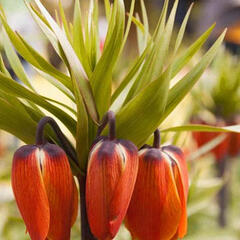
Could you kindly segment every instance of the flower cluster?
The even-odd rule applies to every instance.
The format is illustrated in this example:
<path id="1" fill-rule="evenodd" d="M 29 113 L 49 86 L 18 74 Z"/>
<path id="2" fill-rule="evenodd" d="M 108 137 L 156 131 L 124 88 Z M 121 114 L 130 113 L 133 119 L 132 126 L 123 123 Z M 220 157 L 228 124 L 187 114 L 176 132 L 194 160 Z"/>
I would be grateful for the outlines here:
<path id="1" fill-rule="evenodd" d="M 160 147 L 160 130 L 155 130 L 153 146 L 145 145 L 139 152 L 133 142 L 115 138 L 115 117 L 113 112 L 109 111 L 104 117 L 102 123 L 99 127 L 97 137 L 92 146 L 89 155 L 86 182 L 86 209 L 91 232 L 99 240 L 113 239 L 117 233 L 124 219 L 132 237 L 142 240 L 167 240 L 181 238 L 186 234 L 187 226 L 186 204 L 188 192 L 188 181 L 187 166 L 182 151 L 178 148 L 172 145 Z M 32 240 L 66 240 L 70 239 L 70 230 L 76 219 L 78 206 L 77 190 L 66 154 L 59 146 L 46 142 L 43 136 L 44 125 L 49 122 L 54 128 L 53 119 L 45 118 L 40 121 L 37 133 L 36 145 L 26 145 L 17 150 L 14 156 L 12 172 L 12 186 L 19 209 Z M 109 136 L 101 136 L 102 131 L 109 123 Z"/>

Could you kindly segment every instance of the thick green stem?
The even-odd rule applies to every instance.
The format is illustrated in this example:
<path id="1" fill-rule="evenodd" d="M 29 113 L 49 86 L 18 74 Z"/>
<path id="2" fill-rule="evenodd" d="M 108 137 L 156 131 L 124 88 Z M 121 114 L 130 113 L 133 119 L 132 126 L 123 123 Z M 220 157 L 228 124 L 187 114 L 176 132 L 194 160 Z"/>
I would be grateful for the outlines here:
<path id="1" fill-rule="evenodd" d="M 81 217 L 81 240 L 97 240 L 93 235 L 91 232 L 90 227 L 88 221 L 86 207 L 86 200 L 85 196 L 86 188 L 86 177 L 80 174 L 78 176 L 79 187 L 80 189 L 80 199 Z"/>

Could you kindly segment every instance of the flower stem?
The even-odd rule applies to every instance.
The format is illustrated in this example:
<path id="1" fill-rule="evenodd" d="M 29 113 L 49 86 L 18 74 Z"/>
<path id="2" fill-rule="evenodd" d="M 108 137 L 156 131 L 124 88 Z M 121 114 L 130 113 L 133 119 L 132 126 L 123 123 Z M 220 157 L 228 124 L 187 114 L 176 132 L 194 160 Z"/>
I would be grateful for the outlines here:
<path id="1" fill-rule="evenodd" d="M 80 174 L 78 176 L 79 187 L 80 189 L 80 198 L 81 216 L 81 240 L 98 240 L 92 235 L 88 221 L 86 209 L 86 200 L 85 196 L 86 188 L 86 177 Z"/>
<path id="2" fill-rule="evenodd" d="M 223 185 L 218 193 L 217 199 L 218 197 L 219 211 L 218 221 L 220 227 L 224 227 L 227 225 L 227 221 L 226 216 L 228 202 L 229 194 L 229 183 L 227 180 Z M 229 166 L 228 167 L 229 161 L 231 159 L 225 158 L 218 162 L 217 161 L 217 165 L 218 177 L 222 178 L 224 181 L 224 178 Z"/>
<path id="3" fill-rule="evenodd" d="M 46 139 L 44 137 L 44 131 L 46 124 L 49 124 L 51 126 L 60 142 L 65 151 L 75 163 L 79 166 L 77 158 L 77 155 L 74 149 L 71 144 L 62 132 L 58 125 L 54 119 L 50 117 L 43 117 L 39 122 L 37 127 L 36 136 L 36 145 L 43 145 L 46 141 Z"/>
<path id="4" fill-rule="evenodd" d="M 155 130 L 154 134 L 154 138 L 153 147 L 155 148 L 159 148 L 160 146 L 161 137 L 160 139 L 160 132 L 158 128 L 157 130 Z"/>
<path id="5" fill-rule="evenodd" d="M 106 126 L 108 123 L 109 125 L 109 134 L 108 136 L 110 140 L 114 140 L 115 138 L 116 133 L 115 126 L 115 116 L 114 112 L 110 111 L 108 111 L 105 115 L 102 120 L 102 122 L 99 127 L 97 132 L 97 136 L 100 136 L 103 130 Z"/>

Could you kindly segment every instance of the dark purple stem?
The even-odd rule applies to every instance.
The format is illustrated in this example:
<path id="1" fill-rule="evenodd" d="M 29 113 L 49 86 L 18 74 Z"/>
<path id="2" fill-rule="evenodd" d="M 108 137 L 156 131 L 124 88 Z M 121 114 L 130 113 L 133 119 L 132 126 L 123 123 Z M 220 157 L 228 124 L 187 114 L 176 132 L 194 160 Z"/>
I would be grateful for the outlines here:
<path id="1" fill-rule="evenodd" d="M 37 127 L 36 136 L 36 145 L 42 145 L 47 142 L 44 136 L 44 131 L 46 124 L 49 124 L 51 126 L 60 142 L 65 151 L 76 164 L 78 165 L 77 155 L 74 149 L 65 136 L 62 132 L 55 120 L 50 117 L 43 117 L 39 122 Z"/>
<path id="2" fill-rule="evenodd" d="M 102 120 L 102 122 L 99 127 L 97 132 L 97 136 L 100 136 L 103 130 L 106 126 L 108 123 L 109 125 L 109 134 L 108 136 L 110 140 L 114 140 L 115 138 L 116 133 L 115 126 L 115 116 L 114 112 L 110 111 L 108 111 L 104 116 Z"/>
<path id="3" fill-rule="evenodd" d="M 154 134 L 154 138 L 153 147 L 155 148 L 159 148 L 160 146 L 161 137 L 160 139 L 160 132 L 158 128 L 157 130 L 155 130 Z"/>
<path id="4" fill-rule="evenodd" d="M 218 197 L 219 211 L 219 215 L 218 220 L 220 227 L 225 227 L 227 223 L 226 215 L 228 202 L 229 192 L 229 182 L 225 182 L 218 193 L 217 199 Z M 217 163 L 218 177 L 222 178 L 223 180 L 225 174 L 228 169 L 229 159 L 227 158 L 225 158 L 218 162 Z"/>
<path id="5" fill-rule="evenodd" d="M 86 200 L 85 196 L 86 192 L 86 177 L 80 174 L 78 176 L 79 187 L 80 189 L 80 198 L 81 216 L 81 239 L 84 240 L 97 240 L 93 235 L 91 232 L 87 216 L 86 205 Z"/>

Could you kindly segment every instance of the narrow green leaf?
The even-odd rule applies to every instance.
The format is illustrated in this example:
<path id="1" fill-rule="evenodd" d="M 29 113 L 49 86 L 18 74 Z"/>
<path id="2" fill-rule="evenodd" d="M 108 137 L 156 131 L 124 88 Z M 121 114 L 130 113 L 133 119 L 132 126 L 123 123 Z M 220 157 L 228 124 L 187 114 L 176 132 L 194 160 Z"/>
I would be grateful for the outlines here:
<path id="1" fill-rule="evenodd" d="M 6 67 L 5 66 L 1 53 L 0 55 L 0 71 L 6 75 L 7 76 L 11 78 L 11 76 Z"/>
<path id="2" fill-rule="evenodd" d="M 14 107 L 10 104 L 5 101 L 4 99 L 0 98 L 0 128 L 12 134 L 20 139 L 26 143 L 30 144 L 34 144 L 35 137 L 36 123 L 25 115 L 19 108 L 19 110 Z"/>
<path id="3" fill-rule="evenodd" d="M 70 69 L 71 74 L 73 75 L 72 80 L 77 82 L 76 86 L 80 89 L 80 92 L 87 107 L 88 113 L 96 123 L 98 120 L 98 114 L 96 110 L 95 102 L 93 97 L 91 87 L 89 81 L 85 78 L 87 78 L 86 74 L 82 66 L 71 45 L 62 31 L 47 11 L 39 0 L 34 0 L 34 1 L 37 5 L 42 13 L 48 21 L 53 30 L 57 37 L 61 45 L 65 55 L 69 63 Z"/>
<path id="4" fill-rule="evenodd" d="M 204 71 L 208 66 L 211 62 L 216 54 L 224 38 L 226 31 L 227 30 L 225 30 L 216 41 L 214 44 L 208 51 L 196 66 L 178 82 L 170 89 L 166 108 L 164 113 L 159 124 L 163 121 L 186 95 L 192 88 L 197 81 L 201 76 Z"/>
<path id="5" fill-rule="evenodd" d="M 165 0 L 164 3 L 162 11 L 156 28 L 153 35 L 153 39 L 155 40 L 160 38 L 162 34 L 166 24 L 167 12 L 168 12 L 169 0 Z"/>
<path id="6" fill-rule="evenodd" d="M 178 4 L 178 0 L 176 0 L 173 7 L 163 33 L 159 32 L 156 33 L 156 41 L 142 69 L 129 92 L 128 96 L 127 97 L 124 102 L 124 105 L 136 95 L 140 89 L 144 88 L 147 84 L 148 83 L 158 78 L 160 75 L 162 71 L 166 57 L 167 57 L 168 53 L 169 46 L 172 34 L 173 27 L 177 8 Z M 160 25 L 159 31 L 160 31 L 162 27 Z"/>
<path id="7" fill-rule="evenodd" d="M 151 43 L 149 43 L 147 47 L 144 51 L 140 56 L 140 57 L 136 59 L 135 64 L 134 62 L 133 67 L 131 67 L 129 71 L 122 81 L 118 88 L 115 91 L 112 97 L 111 103 L 113 103 L 120 94 L 130 82 L 141 68 L 142 64 L 143 63 L 146 56 L 149 51 L 150 47 L 151 47 Z"/>
<path id="8" fill-rule="evenodd" d="M 62 4 L 61 0 L 59 0 L 58 3 L 59 11 L 63 25 L 65 33 L 67 37 L 69 42 L 72 43 L 72 39 L 69 28 L 67 20 L 65 14 Z"/>
<path id="9" fill-rule="evenodd" d="M 88 77 L 90 77 L 92 72 L 91 69 L 88 56 L 86 51 L 83 34 L 83 29 L 81 11 L 80 4 L 79 0 L 75 0 L 74 14 L 73 29 L 73 47 L 85 70 Z"/>
<path id="10" fill-rule="evenodd" d="M 158 128 L 159 124 L 158 124 L 160 116 L 163 114 L 167 98 L 169 79 L 161 79 L 157 81 L 152 82 L 119 111 L 116 115 L 117 123 L 117 136 L 120 138 L 127 139 L 132 141 L 139 147 L 141 147 L 152 133 Z"/>
<path id="11" fill-rule="evenodd" d="M 50 64 L 36 51 L 18 34 L 13 31 L 9 26 L 1 14 L 0 13 L 0 17 L 5 30 L 6 30 L 7 34 L 15 48 L 22 57 L 28 62 L 37 68 L 46 73 L 51 75 L 57 79 L 65 86 L 69 89 L 71 90 L 72 88 L 71 79 L 67 76 L 64 74 L 60 72 Z"/>
<path id="12" fill-rule="evenodd" d="M 35 69 L 39 74 L 39 75 L 50 83 L 65 95 L 75 104 L 75 99 L 72 92 L 68 89 L 62 84 L 60 82 L 50 75 L 45 73 L 46 72 L 40 71 L 42 70 Z"/>
<path id="13" fill-rule="evenodd" d="M 132 21 L 137 27 L 137 31 L 139 29 L 143 34 L 145 31 L 144 25 L 143 24 L 140 20 L 139 16 L 137 15 L 136 17 L 132 16 Z"/>
<path id="14" fill-rule="evenodd" d="M 193 3 L 192 3 L 189 8 L 186 14 L 182 23 L 179 31 L 177 37 L 175 45 L 174 52 L 175 53 L 177 52 L 182 42 L 185 31 L 188 21 L 193 5 Z"/>
<path id="15" fill-rule="evenodd" d="M 47 21 L 41 13 L 36 10 L 35 7 L 26 0 L 24 0 L 24 2 L 28 9 L 34 20 L 40 28 L 50 42 L 57 54 L 62 58 L 59 47 L 57 38 L 56 38 L 51 27 Z M 56 20 L 57 21 L 59 21 L 59 24 L 60 26 L 60 22 L 57 10 L 55 10 Z"/>
<path id="16" fill-rule="evenodd" d="M 212 25 L 212 26 L 199 37 L 186 51 L 173 61 L 172 65 L 171 63 L 172 71 L 171 78 L 174 78 L 177 74 L 192 58 L 199 50 L 206 41 L 211 33 L 215 26 L 215 24 Z M 169 68 L 167 68 L 163 74 L 165 74 L 168 72 Z"/>
<path id="17" fill-rule="evenodd" d="M 104 0 L 105 10 L 106 15 L 108 22 L 110 20 L 111 12 L 111 6 L 109 0 Z"/>
<path id="18" fill-rule="evenodd" d="M 111 37 L 108 32 L 106 43 L 101 57 L 96 67 L 90 80 L 92 86 L 95 99 L 100 118 L 104 115 L 109 108 L 111 100 L 111 90 L 112 76 L 112 72 L 117 60 L 120 53 L 122 40 L 123 40 L 124 27 L 125 23 L 125 14 L 123 0 L 115 1 L 114 9 L 116 9 L 116 14 L 113 20 L 114 22 L 113 32 L 110 27 L 109 31 L 112 32 Z"/>
<path id="19" fill-rule="evenodd" d="M 144 2 L 144 0 L 142 0 L 140 1 L 141 7 L 143 20 L 144 28 L 144 39 L 143 37 L 144 44 L 143 49 L 146 49 L 144 48 L 148 45 L 147 44 L 149 37 L 149 26 L 147 14 L 146 8 Z"/>
<path id="20" fill-rule="evenodd" d="M 135 0 L 132 0 L 131 2 L 130 11 L 128 17 L 128 21 L 126 25 L 126 29 L 124 35 L 121 47 L 120 52 L 121 53 L 126 43 L 129 33 L 132 21 L 134 10 L 135 4 Z"/>
<path id="21" fill-rule="evenodd" d="M 170 132 L 189 131 L 206 132 L 235 132 L 240 133 L 240 125 L 235 125 L 224 127 L 217 127 L 208 125 L 194 124 L 188 124 L 190 125 L 185 125 L 172 127 L 163 129 L 162 128 L 161 132 Z"/>
<path id="22" fill-rule="evenodd" d="M 8 37 L 5 31 L 3 31 L 3 43 L 6 55 L 10 64 L 16 75 L 24 84 L 32 90 L 34 90 L 30 81 L 15 51 L 12 46 Z"/>
<path id="23" fill-rule="evenodd" d="M 15 81 L 7 77 L 1 73 L 0 74 L 0 89 L 5 92 L 6 92 L 10 95 L 11 95 L 24 99 L 26 99 L 42 107 L 51 113 L 55 115 L 58 119 L 62 121 L 63 124 L 67 127 L 74 137 L 75 137 L 76 129 L 76 122 L 73 118 L 63 111 L 57 107 L 53 105 L 47 101 L 40 95 L 32 92 L 21 85 Z"/>

